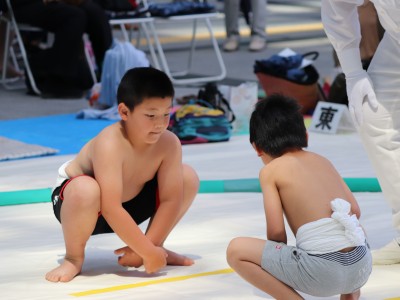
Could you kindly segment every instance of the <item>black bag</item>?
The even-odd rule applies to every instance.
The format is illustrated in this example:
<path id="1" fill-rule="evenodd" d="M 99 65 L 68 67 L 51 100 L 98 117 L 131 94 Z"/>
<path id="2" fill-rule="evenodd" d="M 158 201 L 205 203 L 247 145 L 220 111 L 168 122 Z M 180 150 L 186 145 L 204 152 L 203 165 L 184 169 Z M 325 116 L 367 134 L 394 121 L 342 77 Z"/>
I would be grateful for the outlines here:
<path id="1" fill-rule="evenodd" d="M 326 101 L 341 104 L 348 105 L 348 99 L 346 87 L 346 80 L 345 75 L 344 73 L 340 73 L 338 74 L 337 74 L 333 81 L 329 90 L 329 94 Z M 368 70 L 368 68 L 371 62 L 372 59 L 362 60 L 362 65 L 364 70 Z"/>
<path id="2" fill-rule="evenodd" d="M 96 0 L 96 2 L 100 4 L 105 10 L 117 12 L 130 11 L 135 10 L 138 6 L 136 2 L 136 0 Z"/>
<path id="3" fill-rule="evenodd" d="M 198 99 L 203 100 L 211 104 L 211 106 L 216 108 L 224 112 L 230 123 L 234 122 L 236 118 L 234 113 L 230 106 L 229 102 L 225 99 L 215 83 L 208 83 L 203 87 L 204 88 L 199 90 L 198 95 Z"/>
<path id="4" fill-rule="evenodd" d="M 339 73 L 335 78 L 331 85 L 327 101 L 329 102 L 348 105 L 348 100 L 346 88 L 346 81 L 344 73 Z"/>

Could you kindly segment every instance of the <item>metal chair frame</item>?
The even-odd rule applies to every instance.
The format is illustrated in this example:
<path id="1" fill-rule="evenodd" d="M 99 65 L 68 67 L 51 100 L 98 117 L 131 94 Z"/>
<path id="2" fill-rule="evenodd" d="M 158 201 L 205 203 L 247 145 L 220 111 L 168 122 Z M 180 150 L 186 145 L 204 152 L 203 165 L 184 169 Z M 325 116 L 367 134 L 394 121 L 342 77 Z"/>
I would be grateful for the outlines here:
<path id="1" fill-rule="evenodd" d="M 160 64 L 152 41 L 159 41 L 155 30 L 154 23 L 154 18 L 150 17 L 133 17 L 135 18 L 114 19 L 110 19 L 109 23 L 112 25 L 118 25 L 122 33 L 123 39 L 128 42 L 131 42 L 131 36 L 126 29 L 124 25 L 139 25 L 145 36 L 146 42 L 148 46 L 151 57 L 155 68 L 160 69 Z M 137 41 L 138 48 L 140 44 L 140 36 L 138 36 Z"/>
<path id="2" fill-rule="evenodd" d="M 210 19 L 218 16 L 218 13 L 204 13 L 200 14 L 173 16 L 166 18 L 157 17 L 155 22 L 161 24 L 164 22 L 174 22 L 193 21 L 192 28 L 192 35 L 190 45 L 190 49 L 187 66 L 185 70 L 172 72 L 169 65 L 164 51 L 161 44 L 158 39 L 155 41 L 157 49 L 161 62 L 161 67 L 171 79 L 174 84 L 181 85 L 196 85 L 208 82 L 218 81 L 224 79 L 226 76 L 226 68 L 221 53 L 217 40 L 216 40 Z M 189 75 L 192 69 L 192 64 L 196 48 L 196 38 L 197 28 L 199 21 L 203 21 L 208 31 L 212 45 L 219 67 L 219 73 L 214 75 L 194 76 L 190 78 L 181 78 L 188 75 Z"/>
<path id="3" fill-rule="evenodd" d="M 143 31 L 146 41 L 151 57 L 153 63 L 155 68 L 160 69 L 160 65 L 154 45 L 154 43 L 158 44 L 158 38 L 154 24 L 155 19 L 147 12 L 148 8 L 148 4 L 147 0 L 138 1 L 139 10 L 144 12 L 142 15 L 138 16 L 122 18 L 112 18 L 109 20 L 109 24 L 118 26 L 122 33 L 123 40 L 128 42 L 132 42 L 132 29 L 128 30 L 126 29 L 126 25 L 138 25 L 139 27 L 138 35 L 136 41 L 136 45 L 139 49 L 141 41 L 140 32 Z"/>
<path id="4" fill-rule="evenodd" d="M 110 24 L 119 26 L 121 30 L 124 40 L 131 42 L 131 37 L 126 30 L 125 25 L 132 24 L 138 24 L 144 33 L 151 57 L 155 67 L 165 72 L 170 78 L 174 85 L 196 85 L 204 83 L 222 80 L 226 77 L 226 68 L 217 41 L 215 37 L 210 19 L 217 17 L 218 13 L 212 13 L 196 14 L 176 16 L 165 18 L 157 17 L 153 17 L 148 14 L 142 17 L 135 17 L 123 19 L 111 19 Z M 172 72 L 168 63 L 166 55 L 157 33 L 157 24 L 161 25 L 165 22 L 183 22 L 185 21 L 193 21 L 192 32 L 190 47 L 190 51 L 188 57 L 187 65 L 185 70 Z M 214 75 L 194 76 L 190 78 L 182 78 L 189 75 L 192 70 L 192 65 L 196 48 L 196 40 L 197 26 L 200 21 L 203 21 L 208 31 L 212 45 L 219 67 L 219 73 Z M 139 4 L 145 10 L 148 6 L 147 0 L 141 0 Z M 137 45 L 141 44 L 139 35 Z"/>
<path id="5" fill-rule="evenodd" d="M 6 0 L 7 14 L 2 19 L 6 24 L 3 64 L 3 70 L 7 70 L 8 61 L 11 55 L 12 62 L 17 65 L 16 60 L 17 55 L 13 47 L 14 41 L 12 41 L 12 34 L 15 34 L 15 42 L 17 45 L 20 52 L 19 56 L 21 57 L 25 71 L 32 89 L 36 94 L 40 95 L 41 92 L 36 83 L 28 58 L 24 43 L 21 35 L 21 31 L 44 31 L 43 29 L 33 26 L 16 22 L 13 9 L 10 0 Z M 84 46 L 85 57 L 88 63 L 92 79 L 96 84 L 97 80 L 95 73 L 95 68 L 91 60 L 90 55 L 86 47 Z M 6 72 L 3 72 L 1 82 L 5 88 L 11 89 L 13 88 L 8 84 L 16 80 L 14 79 L 7 78 Z M 86 34 L 82 37 L 84 45 L 87 41 L 87 36 Z"/>

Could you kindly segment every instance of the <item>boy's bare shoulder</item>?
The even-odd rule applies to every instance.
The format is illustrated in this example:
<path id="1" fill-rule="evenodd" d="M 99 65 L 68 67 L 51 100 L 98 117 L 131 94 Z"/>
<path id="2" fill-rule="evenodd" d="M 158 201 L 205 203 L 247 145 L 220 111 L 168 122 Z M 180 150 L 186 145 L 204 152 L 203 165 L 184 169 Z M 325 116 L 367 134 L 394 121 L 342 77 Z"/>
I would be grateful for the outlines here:
<path id="1" fill-rule="evenodd" d="M 87 144 L 89 149 L 89 156 L 94 156 L 97 152 L 97 154 L 104 155 L 108 153 L 118 153 L 124 151 L 126 143 L 126 138 L 125 138 L 120 124 L 115 123 L 106 127 L 102 130 Z"/>
<path id="2" fill-rule="evenodd" d="M 118 123 L 115 123 L 108 126 L 101 130 L 93 140 L 98 144 L 111 144 L 111 145 L 116 142 L 121 141 L 124 139 L 124 135 L 122 130 L 122 126 Z"/>
<path id="3" fill-rule="evenodd" d="M 109 153 L 114 154 L 119 153 L 119 157 L 123 160 L 124 153 L 132 151 L 132 146 L 127 138 L 124 133 L 123 129 L 121 125 L 117 123 L 115 123 L 103 129 L 91 142 L 91 153 L 97 153 L 103 156 Z M 158 141 L 151 147 L 151 151 L 152 155 L 160 155 L 160 157 L 168 156 L 174 153 L 181 153 L 181 145 L 180 141 L 175 134 L 167 130 L 168 131 L 163 132 Z"/>
<path id="4" fill-rule="evenodd" d="M 279 175 L 284 175 L 284 176 L 292 174 L 298 168 L 304 169 L 302 168 L 328 167 L 332 167 L 331 162 L 326 158 L 316 153 L 302 150 L 288 153 L 274 159 L 262 168 L 260 172 L 260 176 L 267 178 L 272 175 L 276 176 Z"/>
<path id="5" fill-rule="evenodd" d="M 329 163 L 330 165 L 330 161 L 325 157 L 317 153 L 309 151 L 303 150 L 299 151 L 289 152 L 273 160 L 270 165 L 276 168 L 277 167 L 287 166 L 288 167 L 291 165 L 301 164 L 320 163 Z"/>
<path id="6" fill-rule="evenodd" d="M 181 149 L 181 143 L 179 139 L 175 134 L 168 130 L 166 130 L 161 136 L 157 144 L 157 146 L 165 152 L 170 151 L 174 149 Z"/>

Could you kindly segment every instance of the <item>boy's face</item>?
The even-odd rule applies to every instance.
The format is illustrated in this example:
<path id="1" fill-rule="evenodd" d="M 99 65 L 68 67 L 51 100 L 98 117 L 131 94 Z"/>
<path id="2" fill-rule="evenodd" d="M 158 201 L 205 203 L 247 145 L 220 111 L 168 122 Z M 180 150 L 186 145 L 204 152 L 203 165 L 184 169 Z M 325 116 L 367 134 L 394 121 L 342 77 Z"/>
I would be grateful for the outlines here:
<path id="1" fill-rule="evenodd" d="M 125 122 L 128 130 L 134 134 L 134 136 L 139 138 L 146 143 L 152 144 L 157 142 L 162 134 L 167 128 L 169 124 L 172 105 L 172 98 L 160 98 L 157 97 L 144 99 L 142 103 L 136 106 L 132 112 L 128 110 L 126 114 L 121 116 Z"/>

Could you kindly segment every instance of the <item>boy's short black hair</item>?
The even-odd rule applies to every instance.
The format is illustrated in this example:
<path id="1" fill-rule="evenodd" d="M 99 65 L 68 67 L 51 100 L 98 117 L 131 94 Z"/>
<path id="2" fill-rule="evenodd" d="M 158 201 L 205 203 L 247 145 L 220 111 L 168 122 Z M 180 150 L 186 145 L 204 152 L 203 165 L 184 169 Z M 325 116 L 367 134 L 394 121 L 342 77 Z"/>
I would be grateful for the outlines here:
<path id="1" fill-rule="evenodd" d="M 278 157 L 293 149 L 300 149 L 308 146 L 307 134 L 302 113 L 301 113 L 299 104 L 294 99 L 278 94 L 273 94 L 257 103 L 250 120 L 250 143 L 254 144 L 258 149 L 273 157 Z"/>
<path id="2" fill-rule="evenodd" d="M 157 97 L 162 98 L 169 97 L 173 98 L 175 93 L 173 85 L 169 77 L 163 72 L 157 69 L 150 67 L 137 67 L 129 70 L 124 74 L 118 87 L 117 96 L 118 104 L 123 103 L 131 110 L 136 106 L 143 102 L 143 99 Z"/>

